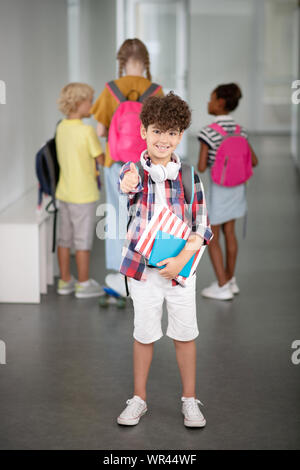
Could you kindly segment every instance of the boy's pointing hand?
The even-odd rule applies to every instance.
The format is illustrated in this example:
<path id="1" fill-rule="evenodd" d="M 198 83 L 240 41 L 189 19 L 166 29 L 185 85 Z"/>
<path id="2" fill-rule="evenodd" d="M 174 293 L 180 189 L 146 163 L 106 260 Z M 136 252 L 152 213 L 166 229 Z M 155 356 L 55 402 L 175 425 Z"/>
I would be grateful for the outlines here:
<path id="1" fill-rule="evenodd" d="M 139 182 L 139 174 L 137 169 L 134 163 L 130 163 L 130 170 L 126 172 L 120 184 L 120 188 L 124 193 L 128 193 L 135 189 Z"/>

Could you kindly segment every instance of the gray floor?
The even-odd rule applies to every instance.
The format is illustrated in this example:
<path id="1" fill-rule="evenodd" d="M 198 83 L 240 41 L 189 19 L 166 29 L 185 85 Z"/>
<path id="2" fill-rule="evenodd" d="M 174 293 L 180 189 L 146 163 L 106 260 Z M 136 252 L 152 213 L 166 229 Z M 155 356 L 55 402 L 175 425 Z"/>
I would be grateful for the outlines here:
<path id="1" fill-rule="evenodd" d="M 241 293 L 230 303 L 201 299 L 199 291 L 215 278 L 206 252 L 201 263 L 198 278 L 198 316 L 200 334 L 197 340 L 198 354 L 198 396 L 205 405 L 203 410 L 208 424 L 204 430 L 191 430 L 184 428 L 180 407 L 180 382 L 172 341 L 165 336 L 157 343 L 149 380 L 148 395 L 149 412 L 137 427 L 126 428 L 116 425 L 116 417 L 132 393 L 132 327 L 133 313 L 130 303 L 126 311 L 118 311 L 115 307 L 100 311 L 97 301 L 58 297 L 53 287 L 40 305 L 0 305 L 0 337 L 7 345 L 7 365 L 0 365 L 0 449 L 291 449 L 300 448 L 300 367 L 291 363 L 291 343 L 300 337 L 300 288 L 299 251 L 300 229 L 299 206 L 300 183 L 289 154 L 289 139 L 284 137 L 256 137 L 251 140 L 261 162 L 248 189 L 249 217 L 247 239 L 242 240 L 242 222 L 238 224 L 240 247 L 237 272 Z M 103 258 L 104 250 L 103 242 L 95 242 L 92 276 L 101 282 L 104 277 Z M 198 143 L 192 142 L 192 153 L 196 155 Z"/>

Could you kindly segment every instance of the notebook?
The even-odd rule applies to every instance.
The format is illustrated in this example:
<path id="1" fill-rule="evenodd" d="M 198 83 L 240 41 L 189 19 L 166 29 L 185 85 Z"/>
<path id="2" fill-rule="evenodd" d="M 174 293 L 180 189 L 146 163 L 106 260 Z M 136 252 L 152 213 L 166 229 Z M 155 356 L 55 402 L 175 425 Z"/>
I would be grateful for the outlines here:
<path id="1" fill-rule="evenodd" d="M 184 247 L 191 232 L 191 228 L 168 208 L 164 206 L 160 206 L 155 212 L 142 233 L 134 249 L 146 258 L 149 264 L 156 266 L 157 263 L 167 258 L 176 256 Z M 181 271 L 174 279 L 184 287 L 187 281 L 194 273 L 205 249 L 205 245 L 202 245 L 200 249 L 195 253 Z"/>
<path id="2" fill-rule="evenodd" d="M 186 244 L 187 240 L 180 238 L 168 233 L 158 230 L 155 238 L 150 256 L 148 263 L 149 265 L 156 266 L 159 262 L 171 257 L 176 257 L 182 250 Z M 190 275 L 194 260 L 196 254 L 194 254 L 179 273 L 179 275 L 187 278 Z M 161 269 L 165 267 L 165 266 L 157 266 Z"/>

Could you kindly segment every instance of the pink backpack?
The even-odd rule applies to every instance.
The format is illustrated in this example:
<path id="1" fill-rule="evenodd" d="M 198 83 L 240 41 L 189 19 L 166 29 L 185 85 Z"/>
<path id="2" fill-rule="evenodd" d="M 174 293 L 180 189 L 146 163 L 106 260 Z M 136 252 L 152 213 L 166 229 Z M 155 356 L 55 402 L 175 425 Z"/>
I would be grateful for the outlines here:
<path id="1" fill-rule="evenodd" d="M 141 152 L 146 149 L 146 142 L 141 138 L 140 131 L 141 122 L 139 116 L 141 112 L 143 100 L 155 93 L 162 87 L 154 83 L 140 96 L 137 101 L 129 101 L 121 92 L 113 80 L 105 85 L 118 102 L 118 106 L 112 118 L 109 129 L 108 138 L 108 143 L 111 156 L 113 160 L 125 162 L 131 161 L 135 163 L 140 159 Z"/>
<path id="2" fill-rule="evenodd" d="M 216 152 L 215 161 L 211 170 L 212 180 L 217 184 L 230 187 L 239 185 L 246 182 L 253 175 L 252 164 L 251 150 L 249 145 L 247 139 L 240 134 L 240 126 L 237 125 L 233 134 L 228 134 L 221 126 L 216 123 L 214 123 L 208 126 L 223 136 L 220 146 Z"/>

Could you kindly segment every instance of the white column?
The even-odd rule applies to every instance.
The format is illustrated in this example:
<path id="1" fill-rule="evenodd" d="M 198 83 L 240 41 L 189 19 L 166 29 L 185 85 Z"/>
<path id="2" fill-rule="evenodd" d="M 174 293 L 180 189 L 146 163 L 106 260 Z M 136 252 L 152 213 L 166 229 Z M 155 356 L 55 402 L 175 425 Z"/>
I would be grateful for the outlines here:
<path id="1" fill-rule="evenodd" d="M 297 9 L 297 12 L 294 17 L 293 27 L 294 27 L 293 55 L 294 59 L 293 65 L 294 65 L 293 75 L 294 77 L 293 87 L 297 86 L 297 89 L 291 87 L 291 94 L 292 96 L 296 91 L 299 98 L 300 94 L 299 90 L 300 82 L 300 39 L 300 4 Z M 292 106 L 291 129 L 291 153 L 294 161 L 300 171 L 300 103 L 296 102 L 292 102 Z"/>
<path id="2" fill-rule="evenodd" d="M 80 0 L 67 0 L 68 8 L 68 49 L 69 71 L 69 81 L 72 82 L 76 81 L 80 81 Z"/>

